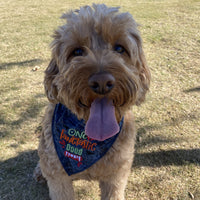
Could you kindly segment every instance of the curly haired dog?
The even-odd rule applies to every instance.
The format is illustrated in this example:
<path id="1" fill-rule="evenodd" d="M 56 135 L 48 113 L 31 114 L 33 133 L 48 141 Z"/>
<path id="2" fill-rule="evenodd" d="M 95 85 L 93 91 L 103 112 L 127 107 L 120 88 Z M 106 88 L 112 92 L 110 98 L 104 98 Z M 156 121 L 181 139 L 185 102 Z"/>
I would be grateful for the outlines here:
<path id="1" fill-rule="evenodd" d="M 47 181 L 49 189 L 50 196 L 52 200 L 74 200 L 74 195 L 72 181 L 77 179 L 98 180 L 100 185 L 102 200 L 124 200 L 124 192 L 132 164 L 134 155 L 134 146 L 136 134 L 133 115 L 131 111 L 131 106 L 139 104 L 145 100 L 145 95 L 149 88 L 150 78 L 150 72 L 147 66 L 142 47 L 142 43 L 139 31 L 137 29 L 137 24 L 129 13 L 118 13 L 119 8 L 109 7 L 103 4 L 98 5 L 94 4 L 92 7 L 88 6 L 82 7 L 78 10 L 68 12 L 61 17 L 66 19 L 67 23 L 56 30 L 54 35 L 54 39 L 51 45 L 52 49 L 52 59 L 48 67 L 45 72 L 45 78 L 44 82 L 46 94 L 50 102 L 47 108 L 43 124 L 43 129 L 38 151 L 40 159 L 35 176 L 39 179 L 40 172 Z"/>

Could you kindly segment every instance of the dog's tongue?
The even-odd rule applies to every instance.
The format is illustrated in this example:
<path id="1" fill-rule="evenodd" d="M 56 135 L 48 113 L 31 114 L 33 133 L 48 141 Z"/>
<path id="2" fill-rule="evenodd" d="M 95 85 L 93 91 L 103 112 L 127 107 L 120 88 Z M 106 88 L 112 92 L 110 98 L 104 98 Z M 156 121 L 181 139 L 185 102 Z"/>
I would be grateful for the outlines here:
<path id="1" fill-rule="evenodd" d="M 113 136 L 119 132 L 119 126 L 116 120 L 115 113 L 115 109 L 112 103 L 112 101 L 104 97 L 105 98 L 100 99 L 98 98 L 94 100 L 91 106 L 90 111 L 90 115 L 88 120 L 86 124 L 85 131 L 86 135 L 90 138 L 101 141 L 105 140 Z"/>

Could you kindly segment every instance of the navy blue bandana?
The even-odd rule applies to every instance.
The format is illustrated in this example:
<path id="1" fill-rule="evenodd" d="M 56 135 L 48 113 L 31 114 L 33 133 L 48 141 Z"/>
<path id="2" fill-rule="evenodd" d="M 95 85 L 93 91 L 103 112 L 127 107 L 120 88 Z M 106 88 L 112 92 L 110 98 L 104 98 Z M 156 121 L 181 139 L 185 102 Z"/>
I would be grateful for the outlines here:
<path id="1" fill-rule="evenodd" d="M 88 168 L 95 163 L 101 158 L 103 157 L 113 144 L 118 136 L 120 132 L 123 124 L 123 118 L 119 124 L 120 128 L 119 133 L 110 138 L 103 141 L 99 141 L 88 138 L 85 132 L 85 120 L 78 120 L 76 116 L 68 109 L 62 104 L 57 104 L 55 108 L 52 124 L 52 131 L 55 148 L 57 152 L 59 158 L 64 168 L 68 175 L 70 175 L 81 172 Z"/>

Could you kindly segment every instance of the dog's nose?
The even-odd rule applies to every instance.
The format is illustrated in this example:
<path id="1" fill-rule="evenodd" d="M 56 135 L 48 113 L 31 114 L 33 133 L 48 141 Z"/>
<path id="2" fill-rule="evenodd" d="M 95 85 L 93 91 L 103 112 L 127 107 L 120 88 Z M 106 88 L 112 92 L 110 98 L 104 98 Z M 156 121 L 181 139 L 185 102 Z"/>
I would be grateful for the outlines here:
<path id="1" fill-rule="evenodd" d="M 98 73 L 93 75 L 89 78 L 88 83 L 90 88 L 96 93 L 103 95 L 105 95 L 105 94 L 110 92 L 113 88 L 115 84 L 115 79 L 112 74 L 108 73 Z"/>

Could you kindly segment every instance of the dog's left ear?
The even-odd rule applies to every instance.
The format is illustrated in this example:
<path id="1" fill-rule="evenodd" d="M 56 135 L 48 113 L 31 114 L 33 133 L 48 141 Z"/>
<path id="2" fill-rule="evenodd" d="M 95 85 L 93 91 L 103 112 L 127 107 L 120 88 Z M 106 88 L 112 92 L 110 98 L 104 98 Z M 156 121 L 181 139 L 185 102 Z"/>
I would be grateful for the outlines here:
<path id="1" fill-rule="evenodd" d="M 148 91 L 150 86 L 150 82 L 151 76 L 149 68 L 147 64 L 145 56 L 141 45 L 139 56 L 140 63 L 139 61 L 140 67 L 140 73 L 139 75 L 143 91 L 141 91 L 141 94 L 140 94 L 138 99 L 136 101 L 136 105 L 138 105 L 144 101 L 145 99 L 146 92 Z"/>
<path id="2" fill-rule="evenodd" d="M 149 68 L 147 64 L 146 60 L 142 46 L 142 39 L 141 39 L 139 31 L 135 31 L 136 29 L 133 30 L 131 34 L 135 41 L 137 45 L 137 57 L 136 66 L 139 72 L 140 86 L 142 86 L 138 88 L 138 93 L 136 101 L 136 105 L 140 105 L 145 99 L 146 92 L 149 90 L 151 75 Z"/>

